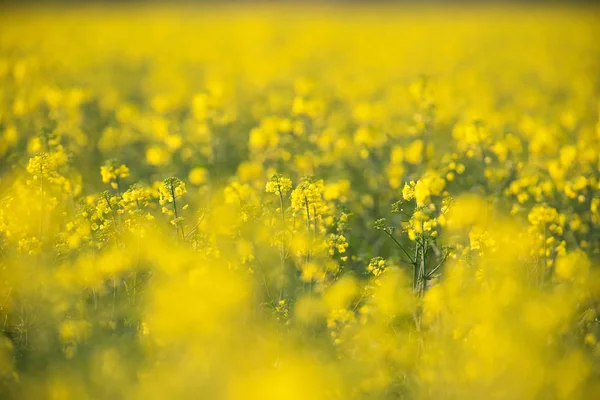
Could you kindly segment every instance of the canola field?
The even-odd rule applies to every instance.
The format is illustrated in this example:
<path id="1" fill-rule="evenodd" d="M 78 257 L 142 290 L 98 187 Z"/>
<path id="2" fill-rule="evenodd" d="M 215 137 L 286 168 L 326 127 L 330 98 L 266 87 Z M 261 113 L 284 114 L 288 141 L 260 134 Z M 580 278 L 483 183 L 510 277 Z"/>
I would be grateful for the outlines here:
<path id="1" fill-rule="evenodd" d="M 298 7 L 90 7 L 5 9 L 0 18 L 0 397 L 4 399 L 344 399 L 600 399 L 600 16 L 598 8 L 496 8 Z"/>

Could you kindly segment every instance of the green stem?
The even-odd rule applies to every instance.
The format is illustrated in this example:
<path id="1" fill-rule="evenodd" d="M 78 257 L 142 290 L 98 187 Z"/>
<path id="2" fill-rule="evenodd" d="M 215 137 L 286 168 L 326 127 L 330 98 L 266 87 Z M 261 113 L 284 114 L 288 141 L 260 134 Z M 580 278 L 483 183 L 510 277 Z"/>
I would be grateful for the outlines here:
<path id="1" fill-rule="evenodd" d="M 420 288 L 419 286 L 420 292 L 420 296 L 423 297 L 425 289 L 425 277 L 426 245 L 426 240 L 423 240 L 422 249 L 422 256 L 420 262 L 419 276 Z"/>
<path id="2" fill-rule="evenodd" d="M 312 234 L 310 224 L 310 216 L 309 203 L 307 198 L 305 195 L 305 201 L 307 217 L 307 226 L 309 238 L 309 246 L 307 250 L 307 254 L 306 261 L 307 265 L 310 260 L 311 254 L 311 250 Z"/>
<path id="3" fill-rule="evenodd" d="M 418 243 L 415 238 L 415 261 L 413 265 L 413 291 L 416 291 L 417 287 L 417 263 L 419 256 L 419 248 Z"/>
<path id="4" fill-rule="evenodd" d="M 280 186 L 278 186 L 279 188 L 280 212 L 282 225 L 281 230 L 282 238 L 281 236 L 280 255 L 280 260 L 281 264 L 280 269 L 281 269 L 280 274 L 280 286 L 279 301 L 283 300 L 283 294 L 285 279 L 285 251 L 286 253 L 285 244 L 285 216 L 283 208 L 283 197 Z"/>
<path id="5" fill-rule="evenodd" d="M 410 255 L 400 243 L 394 238 L 392 234 L 386 231 L 385 232 L 394 242 L 405 254 L 409 259 L 410 261 L 410 263 L 415 264 L 416 261 L 412 259 L 412 258 Z"/>
<path id="6" fill-rule="evenodd" d="M 170 189 L 173 201 L 173 208 L 175 216 L 176 224 L 175 222 L 176 233 L 176 237 L 177 235 L 178 237 L 180 228 L 179 223 L 180 223 L 177 210 L 176 201 L 175 191 L 174 185 L 170 184 Z M 186 238 L 183 232 L 183 227 L 181 227 L 182 238 Z"/>

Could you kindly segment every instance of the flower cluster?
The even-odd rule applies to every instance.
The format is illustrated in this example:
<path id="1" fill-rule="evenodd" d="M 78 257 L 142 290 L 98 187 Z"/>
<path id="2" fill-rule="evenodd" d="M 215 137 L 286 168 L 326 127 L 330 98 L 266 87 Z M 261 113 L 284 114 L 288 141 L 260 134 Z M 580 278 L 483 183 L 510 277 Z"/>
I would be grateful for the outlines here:
<path id="1" fill-rule="evenodd" d="M 159 193 L 159 203 L 162 205 L 175 202 L 177 198 L 181 197 L 187 192 L 185 183 L 179 179 L 175 177 L 166 178 L 163 182 L 163 184 L 158 187 Z"/>
<path id="2" fill-rule="evenodd" d="M 110 183 L 112 188 L 117 189 L 118 185 L 118 180 L 123 179 L 129 177 L 130 172 L 128 167 L 124 164 L 119 164 L 117 160 L 109 160 L 100 168 L 100 172 L 102 177 L 102 183 Z"/>
<path id="3" fill-rule="evenodd" d="M 292 186 L 292 181 L 288 178 L 283 177 L 281 174 L 273 174 L 270 178 L 266 185 L 266 192 L 273 193 L 279 195 L 284 196 L 291 190 Z"/>
<path id="4" fill-rule="evenodd" d="M 305 177 L 295 189 L 291 192 L 291 206 L 294 212 L 301 215 L 311 223 L 316 223 L 316 220 L 323 214 L 325 205 L 323 200 L 324 184 L 323 180 L 312 177 Z"/>
<path id="5" fill-rule="evenodd" d="M 386 268 L 386 260 L 381 257 L 375 257 L 370 260 L 368 265 L 367 267 L 367 271 L 371 273 L 376 277 L 380 276 L 381 274 L 385 272 Z"/>
<path id="6" fill-rule="evenodd" d="M 446 181 L 436 173 L 426 173 L 422 178 L 416 181 L 410 181 L 409 183 L 405 183 L 402 193 L 402 197 L 407 201 L 415 199 L 417 206 L 423 206 L 429 203 L 432 196 L 442 196 L 446 183 Z"/>

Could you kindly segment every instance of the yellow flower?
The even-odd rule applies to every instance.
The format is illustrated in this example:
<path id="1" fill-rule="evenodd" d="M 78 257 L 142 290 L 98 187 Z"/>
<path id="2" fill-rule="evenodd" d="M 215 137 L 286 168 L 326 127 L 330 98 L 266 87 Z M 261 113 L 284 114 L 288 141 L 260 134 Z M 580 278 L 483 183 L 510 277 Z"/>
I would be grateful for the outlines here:
<path id="1" fill-rule="evenodd" d="M 407 147 L 404 153 L 404 157 L 406 161 L 412 164 L 418 164 L 422 161 L 423 149 L 424 145 L 422 140 L 415 140 Z"/>
<path id="2" fill-rule="evenodd" d="M 322 195 L 324 191 L 324 185 L 323 180 L 318 180 L 313 177 L 305 177 L 297 187 L 292 191 L 291 198 L 292 209 L 296 212 L 303 213 L 305 217 L 307 217 L 306 213 L 310 214 L 310 219 L 314 218 L 322 213 L 322 209 L 324 205 L 322 198 Z"/>
<path id="3" fill-rule="evenodd" d="M 266 192 L 271 193 L 276 193 L 274 194 L 285 196 L 290 189 L 291 191 L 292 185 L 292 181 L 288 178 L 283 177 L 281 174 L 273 174 L 267 183 L 265 188 Z"/>
<path id="4" fill-rule="evenodd" d="M 207 178 L 207 172 L 205 168 L 197 167 L 192 169 L 189 173 L 188 178 L 191 184 L 198 186 L 201 185 L 206 182 Z"/>
<path id="5" fill-rule="evenodd" d="M 171 203 L 175 201 L 175 199 L 181 197 L 187 192 L 186 187 L 184 182 L 179 179 L 175 177 L 171 177 L 164 180 L 162 185 L 159 186 L 159 198 L 160 204 L 164 204 L 167 202 Z"/>
<path id="6" fill-rule="evenodd" d="M 164 148 L 157 146 L 150 146 L 146 151 L 146 161 L 150 164 L 155 166 L 159 166 L 164 164 L 169 161 L 170 155 Z"/>
<path id="7" fill-rule="evenodd" d="M 109 160 L 102 166 L 100 171 L 101 173 L 103 183 L 109 183 L 117 179 L 123 179 L 129 177 L 130 172 L 128 167 L 124 164 L 119 164 L 118 161 L 113 159 L 114 160 Z"/>
<path id="8" fill-rule="evenodd" d="M 414 189 L 415 183 L 414 181 L 413 181 L 409 183 L 405 183 L 402 193 L 403 199 L 407 201 L 409 201 L 413 199 L 415 195 Z"/>
<path id="9" fill-rule="evenodd" d="M 423 205 L 429 198 L 431 194 L 431 192 L 425 181 L 419 180 L 416 184 L 414 190 L 414 196 L 418 205 Z"/>

